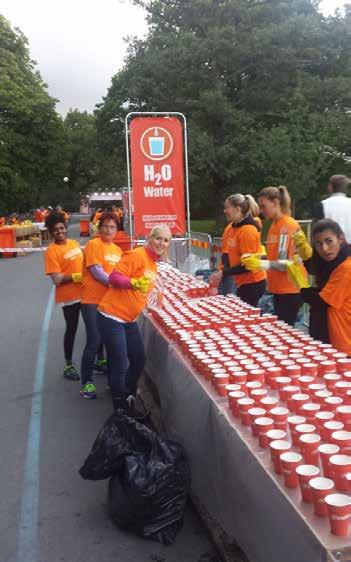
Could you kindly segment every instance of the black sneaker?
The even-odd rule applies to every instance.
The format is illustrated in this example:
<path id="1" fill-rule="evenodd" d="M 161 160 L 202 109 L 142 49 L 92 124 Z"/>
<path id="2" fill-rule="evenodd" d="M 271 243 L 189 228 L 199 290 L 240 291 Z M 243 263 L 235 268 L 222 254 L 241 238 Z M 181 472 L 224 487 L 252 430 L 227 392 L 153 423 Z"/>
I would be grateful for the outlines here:
<path id="1" fill-rule="evenodd" d="M 104 375 L 107 374 L 107 360 L 105 359 L 96 359 L 94 366 L 94 370 L 96 373 Z"/>
<path id="2" fill-rule="evenodd" d="M 72 381 L 79 381 L 80 379 L 80 377 L 77 370 L 73 364 L 69 365 L 66 365 L 64 368 L 63 374 L 64 378 L 65 378 Z"/>

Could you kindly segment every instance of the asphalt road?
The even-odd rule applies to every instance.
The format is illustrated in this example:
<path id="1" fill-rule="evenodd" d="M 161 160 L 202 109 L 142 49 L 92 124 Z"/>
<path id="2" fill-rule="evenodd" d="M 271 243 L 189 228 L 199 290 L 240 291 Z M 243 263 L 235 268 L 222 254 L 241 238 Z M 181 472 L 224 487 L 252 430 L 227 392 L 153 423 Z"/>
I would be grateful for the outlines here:
<path id="1" fill-rule="evenodd" d="M 89 452 L 98 431 L 112 410 L 109 395 L 104 391 L 105 381 L 103 376 L 97 377 L 100 399 L 93 401 L 83 400 L 79 394 L 79 384 L 62 378 L 63 354 L 62 343 L 64 323 L 61 309 L 54 306 L 49 324 L 47 346 L 39 346 L 44 319 L 52 283 L 43 275 L 43 257 L 41 253 L 13 259 L 0 259 L 0 279 L 1 283 L 0 304 L 1 315 L 0 332 L 0 363 L 1 381 L 0 404 L 0 562 L 180 562 L 220 562 L 201 522 L 190 506 L 187 510 L 184 527 L 173 545 L 169 547 L 141 539 L 120 530 L 109 520 L 106 511 L 107 481 L 94 482 L 84 481 L 77 472 Z M 75 361 L 79 365 L 84 339 L 83 323 L 80 321 L 75 348 Z M 78 234 L 78 225 L 72 225 L 70 235 L 75 238 Z M 42 371 L 42 388 L 33 385 Z"/>

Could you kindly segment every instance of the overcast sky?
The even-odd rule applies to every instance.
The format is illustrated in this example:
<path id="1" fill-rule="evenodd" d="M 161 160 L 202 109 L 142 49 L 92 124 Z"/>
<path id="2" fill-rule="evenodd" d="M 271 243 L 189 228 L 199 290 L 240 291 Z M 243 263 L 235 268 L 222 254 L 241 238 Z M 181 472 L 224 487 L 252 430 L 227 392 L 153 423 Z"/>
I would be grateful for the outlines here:
<path id="1" fill-rule="evenodd" d="M 29 40 L 31 57 L 38 63 L 38 68 L 44 80 L 48 84 L 49 94 L 60 100 L 56 107 L 63 116 L 70 108 L 93 111 L 95 104 L 102 101 L 102 96 L 106 95 L 112 77 L 122 66 L 126 48 L 123 37 L 136 35 L 140 37 L 144 35 L 147 28 L 143 12 L 126 0 L 1 0 L 0 13 L 6 17 L 14 27 L 19 27 Z M 323 0 L 320 5 L 325 14 L 332 13 L 336 7 L 342 7 L 346 0 Z"/>

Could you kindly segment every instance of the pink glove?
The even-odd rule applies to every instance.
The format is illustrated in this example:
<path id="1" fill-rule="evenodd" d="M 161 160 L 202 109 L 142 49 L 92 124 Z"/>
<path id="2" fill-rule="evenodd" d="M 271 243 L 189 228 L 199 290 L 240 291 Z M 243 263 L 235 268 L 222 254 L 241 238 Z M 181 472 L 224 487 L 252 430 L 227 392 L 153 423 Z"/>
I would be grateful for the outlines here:
<path id="1" fill-rule="evenodd" d="M 113 286 L 111 287 L 122 289 L 132 289 L 131 281 L 129 277 L 117 271 L 114 271 L 110 274 L 109 279 L 109 284 Z"/>

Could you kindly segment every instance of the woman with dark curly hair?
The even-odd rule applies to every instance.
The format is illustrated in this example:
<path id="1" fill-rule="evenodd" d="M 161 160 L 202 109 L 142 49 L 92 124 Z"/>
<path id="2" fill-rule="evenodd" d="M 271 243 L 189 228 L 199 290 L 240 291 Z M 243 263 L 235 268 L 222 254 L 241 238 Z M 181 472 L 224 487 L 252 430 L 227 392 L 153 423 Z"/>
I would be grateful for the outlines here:
<path id="1" fill-rule="evenodd" d="M 51 213 L 46 220 L 46 226 L 50 234 L 54 240 L 49 246 L 45 254 L 45 273 L 50 276 L 55 286 L 55 301 L 62 306 L 63 313 L 66 325 L 64 337 L 64 351 L 66 364 L 64 368 L 63 376 L 70 380 L 78 381 L 80 378 L 76 368 L 72 362 L 72 357 L 75 338 L 78 325 L 81 299 L 83 255 L 78 242 L 67 238 L 67 230 L 65 220 L 65 216 L 61 213 Z"/>

